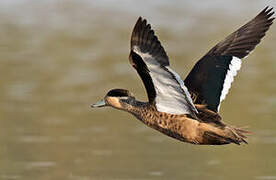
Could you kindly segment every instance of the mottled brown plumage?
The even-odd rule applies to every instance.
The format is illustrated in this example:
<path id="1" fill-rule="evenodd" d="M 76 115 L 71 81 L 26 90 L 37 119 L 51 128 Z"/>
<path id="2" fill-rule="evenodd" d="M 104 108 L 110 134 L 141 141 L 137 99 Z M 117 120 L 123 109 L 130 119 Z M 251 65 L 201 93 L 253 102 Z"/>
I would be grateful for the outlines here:
<path id="1" fill-rule="evenodd" d="M 169 59 L 163 47 L 152 29 L 145 19 L 139 18 L 133 30 L 131 38 L 131 48 L 129 58 L 130 63 L 135 69 L 141 78 L 147 91 L 148 98 L 148 102 L 137 101 L 133 95 L 128 90 L 120 89 L 114 89 L 109 91 L 102 101 L 91 106 L 96 107 L 110 106 L 128 112 L 132 114 L 146 125 L 178 140 L 194 144 L 207 145 L 220 145 L 232 143 L 238 144 L 247 143 L 245 139 L 248 131 L 230 126 L 224 123 L 221 117 L 218 113 L 220 104 L 225 97 L 236 73 L 239 69 L 241 64 L 241 59 L 249 54 L 261 40 L 272 23 L 274 18 L 272 18 L 273 13 L 272 9 L 267 7 L 253 19 L 219 43 L 206 54 L 194 67 L 184 82 L 180 78 L 169 66 Z"/>
<path id="2" fill-rule="evenodd" d="M 148 126 L 161 132 L 169 136 L 177 139 L 184 142 L 188 142 L 194 144 L 209 145 L 207 144 L 218 145 L 227 144 L 231 143 L 240 144 L 241 142 L 245 142 L 245 136 L 236 129 L 227 126 L 221 121 L 219 116 L 217 113 L 205 111 L 200 111 L 199 119 L 196 120 L 189 116 L 184 114 L 180 115 L 170 114 L 162 112 L 158 112 L 155 107 L 149 104 L 145 104 L 145 105 L 137 107 L 133 106 L 127 110 L 130 112 L 136 117 Z"/>

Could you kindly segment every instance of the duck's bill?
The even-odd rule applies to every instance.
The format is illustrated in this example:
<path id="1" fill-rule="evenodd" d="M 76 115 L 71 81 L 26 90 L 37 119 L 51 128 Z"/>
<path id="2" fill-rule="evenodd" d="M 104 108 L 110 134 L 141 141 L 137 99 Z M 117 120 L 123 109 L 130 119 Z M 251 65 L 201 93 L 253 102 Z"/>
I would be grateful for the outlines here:
<path id="1" fill-rule="evenodd" d="M 92 109 L 93 108 L 103 107 L 106 106 L 105 100 L 101 100 L 96 103 L 91 105 Z"/>

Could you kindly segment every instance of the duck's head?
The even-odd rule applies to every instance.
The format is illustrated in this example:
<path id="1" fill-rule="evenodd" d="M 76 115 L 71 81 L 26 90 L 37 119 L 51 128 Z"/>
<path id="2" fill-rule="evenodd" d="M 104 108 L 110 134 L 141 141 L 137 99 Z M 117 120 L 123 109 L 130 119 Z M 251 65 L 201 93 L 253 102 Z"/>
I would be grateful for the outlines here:
<path id="1" fill-rule="evenodd" d="M 92 108 L 102 107 L 109 106 L 119 109 L 127 109 L 127 106 L 131 104 L 132 104 L 133 101 L 135 101 L 135 97 L 127 90 L 123 89 L 113 89 L 109 91 L 104 98 L 96 103 L 91 105 Z"/>

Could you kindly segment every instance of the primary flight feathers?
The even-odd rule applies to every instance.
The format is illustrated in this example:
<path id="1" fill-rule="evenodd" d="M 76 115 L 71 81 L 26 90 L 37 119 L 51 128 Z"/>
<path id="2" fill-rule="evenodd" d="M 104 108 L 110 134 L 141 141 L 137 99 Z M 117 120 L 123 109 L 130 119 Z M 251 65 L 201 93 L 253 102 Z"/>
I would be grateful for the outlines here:
<path id="1" fill-rule="evenodd" d="M 269 28 L 275 18 L 271 18 L 274 13 L 273 8 L 266 7 L 263 11 L 260 12 L 257 16 L 247 23 L 231 34 L 222 41 L 220 42 L 207 53 L 207 55 L 214 55 L 212 56 L 221 55 L 229 55 L 237 57 L 241 59 L 242 58 L 246 57 L 255 47 L 261 40 L 265 35 L 266 32 Z"/>

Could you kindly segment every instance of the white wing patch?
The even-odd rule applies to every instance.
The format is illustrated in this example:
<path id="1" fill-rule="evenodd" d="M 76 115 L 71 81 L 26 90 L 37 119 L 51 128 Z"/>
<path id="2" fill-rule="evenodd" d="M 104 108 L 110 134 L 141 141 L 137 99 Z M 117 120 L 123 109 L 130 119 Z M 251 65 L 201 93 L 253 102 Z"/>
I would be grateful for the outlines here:
<path id="1" fill-rule="evenodd" d="M 231 86 L 232 81 L 233 83 L 234 77 L 235 75 L 236 77 L 237 72 L 241 67 L 241 63 L 242 63 L 241 59 L 237 58 L 238 57 L 233 56 L 233 59 L 232 59 L 224 81 L 223 87 L 220 98 L 220 103 L 224 100 Z M 220 106 L 219 104 L 218 109 L 219 111 Z"/>
<path id="2" fill-rule="evenodd" d="M 155 103 L 156 101 L 156 107 L 159 112 L 164 112 L 172 114 L 193 114 L 197 111 L 193 103 L 189 93 L 187 89 L 184 85 L 184 82 L 180 79 L 179 75 L 175 72 L 168 66 L 163 67 L 155 60 L 153 58 L 150 54 L 146 53 L 142 53 L 135 48 L 136 53 L 137 53 L 142 57 L 148 68 L 150 72 L 149 73 L 152 79 L 156 93 Z"/>
<path id="3" fill-rule="evenodd" d="M 142 53 L 138 47 L 134 45 L 133 51 L 140 55 L 147 66 L 156 92 L 155 104 L 158 111 L 160 112 L 164 112 L 172 114 L 194 114 L 198 112 L 195 107 L 188 91 L 183 82 L 177 73 L 172 70 L 169 66 L 162 66 L 151 54 L 147 53 Z"/>
<path id="4" fill-rule="evenodd" d="M 193 104 L 192 101 L 188 104 L 186 99 L 185 90 L 181 90 L 181 85 L 178 81 L 173 78 L 172 74 L 177 74 L 166 67 L 163 67 L 168 69 L 166 70 L 159 66 L 161 65 L 153 64 L 147 64 L 148 67 L 150 71 L 150 75 L 152 79 L 155 89 L 156 93 L 156 97 L 155 101 L 156 103 L 156 107 L 159 112 L 164 112 L 172 114 L 191 114 L 189 104 L 192 104 L 193 109 L 195 109 Z M 183 85 L 185 84 L 182 81 Z M 190 97 L 190 95 L 187 96 Z M 196 109 L 195 112 L 197 112 Z M 172 73 L 171 75 L 170 72 Z"/>
<path id="5" fill-rule="evenodd" d="M 197 114 L 198 112 L 193 103 L 193 101 L 187 88 L 184 84 L 183 80 L 181 79 L 179 75 L 168 66 L 165 67 L 175 76 L 175 77 L 178 83 L 184 92 L 185 97 L 186 101 L 190 104 L 190 106 L 193 110 L 193 112 L 194 110 Z"/>

